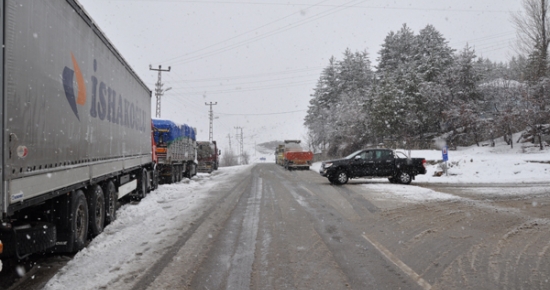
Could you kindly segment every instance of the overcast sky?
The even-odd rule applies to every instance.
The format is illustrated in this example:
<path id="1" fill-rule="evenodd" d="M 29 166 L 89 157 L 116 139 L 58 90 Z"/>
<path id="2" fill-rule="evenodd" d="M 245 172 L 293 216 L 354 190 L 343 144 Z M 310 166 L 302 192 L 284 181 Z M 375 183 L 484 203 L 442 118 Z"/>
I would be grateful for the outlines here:
<path id="1" fill-rule="evenodd" d="M 468 44 L 475 48 L 477 55 L 496 61 L 506 61 L 514 55 L 515 30 L 511 22 L 511 13 L 521 10 L 521 0 L 454 0 L 450 1 L 432 0 L 352 0 L 267 0 L 263 1 L 241 0 L 79 0 L 81 4 L 152 91 L 157 80 L 157 73 L 149 70 L 149 65 L 172 69 L 161 76 L 166 88 L 171 87 L 162 98 L 162 117 L 198 128 L 198 139 L 208 140 L 209 123 L 207 102 L 218 102 L 214 108 L 214 137 L 223 148 L 229 147 L 227 135 L 231 134 L 232 148 L 236 149 L 235 126 L 243 127 L 246 147 L 271 140 L 304 139 L 306 131 L 303 124 L 311 94 L 323 68 L 327 66 L 329 57 L 340 59 L 346 48 L 356 51 L 367 50 L 374 65 L 384 38 L 392 31 L 398 31 L 405 22 L 415 33 L 430 23 L 448 40 L 450 46 L 458 50 Z M 151 115 L 155 115 L 155 99 L 153 95 Z"/>

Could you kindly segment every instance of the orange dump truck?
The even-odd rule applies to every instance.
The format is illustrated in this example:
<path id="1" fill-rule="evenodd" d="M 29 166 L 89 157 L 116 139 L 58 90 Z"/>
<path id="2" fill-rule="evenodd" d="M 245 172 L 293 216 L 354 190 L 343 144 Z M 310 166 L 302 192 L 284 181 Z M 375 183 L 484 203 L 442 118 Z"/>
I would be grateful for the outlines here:
<path id="1" fill-rule="evenodd" d="M 313 158 L 313 153 L 310 151 L 305 151 L 300 145 L 301 140 L 285 140 L 284 150 L 283 157 L 283 165 L 286 169 L 290 170 L 295 169 L 304 169 L 308 170 L 311 165 Z"/>

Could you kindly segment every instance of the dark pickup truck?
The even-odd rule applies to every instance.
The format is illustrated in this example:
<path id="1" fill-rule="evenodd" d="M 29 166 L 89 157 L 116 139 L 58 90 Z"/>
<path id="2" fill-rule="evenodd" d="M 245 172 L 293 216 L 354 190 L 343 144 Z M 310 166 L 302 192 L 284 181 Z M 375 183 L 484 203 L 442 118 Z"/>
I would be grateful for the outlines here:
<path id="1" fill-rule="evenodd" d="M 332 160 L 323 162 L 320 170 L 321 175 L 327 177 L 332 184 L 343 184 L 347 183 L 349 179 L 354 178 L 367 177 L 388 178 L 390 182 L 395 183 L 410 184 L 417 174 L 426 174 L 425 158 L 408 158 L 403 152 L 396 152 L 390 149 L 365 149 L 357 151 L 342 159 Z"/>

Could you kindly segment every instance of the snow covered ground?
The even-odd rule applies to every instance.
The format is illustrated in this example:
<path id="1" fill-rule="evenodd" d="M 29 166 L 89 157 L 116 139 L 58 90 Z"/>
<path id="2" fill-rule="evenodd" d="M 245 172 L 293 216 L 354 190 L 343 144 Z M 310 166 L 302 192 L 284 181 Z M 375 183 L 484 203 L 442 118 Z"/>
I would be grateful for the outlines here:
<path id="1" fill-rule="evenodd" d="M 229 168 L 221 168 L 212 174 L 199 174 L 191 180 L 187 179 L 177 184 L 164 185 L 137 204 L 126 204 L 117 211 L 117 220 L 112 224 L 106 227 L 104 233 L 95 238 L 90 245 L 81 251 L 55 276 L 48 283 L 44 289 L 119 289 L 120 283 L 125 284 L 120 279 L 130 273 L 137 275 L 158 259 L 158 253 L 173 245 L 184 230 L 193 221 L 202 214 L 202 208 L 213 188 L 230 180 L 236 175 L 249 168 L 249 166 L 237 166 Z"/>
<path id="2" fill-rule="evenodd" d="M 161 185 L 157 191 L 149 195 L 138 204 L 126 204 L 118 212 L 118 218 L 113 224 L 108 226 L 103 234 L 94 239 L 88 247 L 80 252 L 55 276 L 49 281 L 45 289 L 109 289 L 124 285 L 123 279 L 133 272 L 137 275 L 153 263 L 160 252 L 173 245 L 179 236 L 193 220 L 200 216 L 202 205 L 208 202 L 213 190 L 216 186 L 222 186 L 237 175 L 245 172 L 251 166 L 240 166 L 221 169 L 213 174 L 200 174 L 192 179 L 171 185 Z M 417 177 L 412 185 L 407 186 L 373 181 L 362 185 L 366 193 L 378 194 L 385 199 L 406 200 L 410 202 L 456 199 L 460 197 L 416 186 L 414 183 L 455 183 L 459 184 L 476 183 L 550 183 L 550 164 L 538 163 L 530 161 L 550 161 L 550 149 L 541 151 L 536 148 L 522 148 L 518 146 L 513 149 L 502 143 L 495 147 L 486 146 L 482 147 L 473 146 L 449 152 L 449 175 L 437 177 L 433 173 L 441 170 L 439 165 L 428 165 L 428 173 Z M 442 160 L 441 150 L 416 150 L 411 153 L 413 157 L 423 157 L 429 160 Z M 266 160 L 257 159 L 256 163 L 272 163 L 274 158 L 265 151 L 257 155 L 264 156 Z M 511 192 L 493 190 L 492 194 L 506 194 Z M 320 162 L 310 168 L 318 173 Z M 518 193 L 518 187 L 513 192 Z M 489 192 L 479 192 L 485 194 Z"/>

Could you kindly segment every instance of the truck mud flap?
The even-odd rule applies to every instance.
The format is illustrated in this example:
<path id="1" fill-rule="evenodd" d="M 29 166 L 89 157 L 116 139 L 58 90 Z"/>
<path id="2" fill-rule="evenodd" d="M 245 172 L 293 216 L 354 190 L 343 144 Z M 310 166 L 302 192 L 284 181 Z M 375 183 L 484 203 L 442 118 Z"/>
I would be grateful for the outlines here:
<path id="1" fill-rule="evenodd" d="M 57 238 L 57 232 L 54 224 L 43 222 L 36 222 L 16 228 L 10 231 L 0 231 L 0 239 L 4 245 L 4 249 L 0 257 L 15 257 L 21 259 L 31 254 L 36 253 L 43 252 L 55 245 Z"/>

